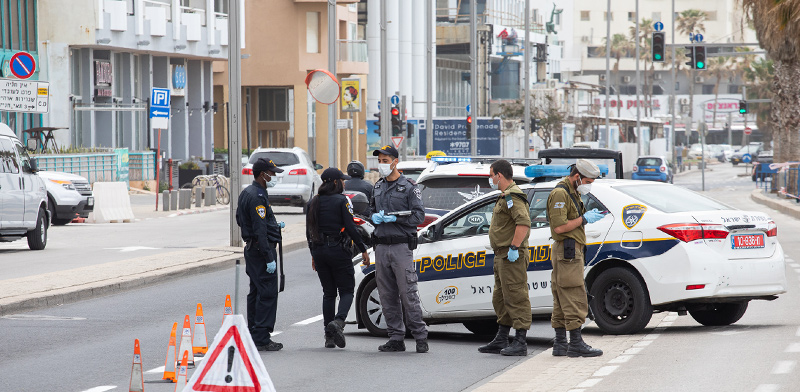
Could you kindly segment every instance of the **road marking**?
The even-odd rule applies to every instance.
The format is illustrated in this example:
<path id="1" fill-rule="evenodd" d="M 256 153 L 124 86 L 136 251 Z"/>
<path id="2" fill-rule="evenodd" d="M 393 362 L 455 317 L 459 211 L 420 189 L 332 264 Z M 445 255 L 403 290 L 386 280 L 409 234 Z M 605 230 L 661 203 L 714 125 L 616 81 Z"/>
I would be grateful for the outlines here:
<path id="1" fill-rule="evenodd" d="M 659 337 L 661 335 L 659 334 L 654 334 L 652 333 L 647 335 L 642 339 L 649 340 L 653 340 Z"/>
<path id="2" fill-rule="evenodd" d="M 793 262 L 791 262 L 790 265 L 791 267 L 796 268 L 800 268 L 800 264 Z"/>
<path id="3" fill-rule="evenodd" d="M 638 347 L 632 347 L 634 348 L 629 348 L 624 351 L 623 354 L 628 355 L 632 355 L 639 354 L 642 350 L 644 348 Z"/>
<path id="4" fill-rule="evenodd" d="M 69 321 L 86 320 L 86 318 L 80 317 L 55 316 L 43 315 L 37 315 L 15 314 L 1 316 L 0 318 L 12 320 L 40 321 Z"/>
<path id="5" fill-rule="evenodd" d="M 772 370 L 771 374 L 788 374 L 792 372 L 796 364 L 796 361 L 778 361 L 774 366 Z"/>
<path id="6" fill-rule="evenodd" d="M 800 352 L 800 343 L 793 343 L 787 347 L 785 351 L 785 352 L 790 353 L 795 353 Z"/>
<path id="7" fill-rule="evenodd" d="M 160 248 L 147 247 L 145 246 L 130 246 L 128 247 L 106 248 L 103 249 L 110 250 L 120 250 L 121 253 L 143 250 L 155 250 Z"/>
<path id="8" fill-rule="evenodd" d="M 654 341 L 651 340 L 644 340 L 634 344 L 634 347 L 645 347 L 649 345 Z"/>
<path id="9" fill-rule="evenodd" d="M 658 325 L 660 326 L 667 327 L 672 326 L 673 323 L 671 321 L 669 322 L 662 322 Z"/>
<path id="10" fill-rule="evenodd" d="M 306 325 L 319 321 L 323 319 L 323 315 L 321 314 L 316 316 L 315 316 L 298 322 L 293 325 Z"/>
<path id="11" fill-rule="evenodd" d="M 774 392 L 778 391 L 780 386 L 775 384 L 761 384 L 756 388 L 754 392 Z"/>
<path id="12" fill-rule="evenodd" d="M 97 387 L 92 388 L 82 391 L 83 392 L 102 392 L 110 390 L 115 389 L 118 387 L 116 386 L 99 386 Z"/>
<path id="13" fill-rule="evenodd" d="M 609 361 L 608 363 L 614 363 L 618 364 L 625 363 L 633 357 L 632 355 L 619 355 L 619 356 Z"/>
<path id="14" fill-rule="evenodd" d="M 611 374 L 612 373 L 619 367 L 617 366 L 605 366 L 600 368 L 591 376 L 594 377 L 604 377 Z"/>
<path id="15" fill-rule="evenodd" d="M 677 320 L 678 316 L 676 315 L 667 315 L 663 320 L 663 322 L 672 322 L 676 320 Z"/>
<path id="16" fill-rule="evenodd" d="M 576 388 L 590 388 L 594 386 L 603 380 L 600 378 L 595 378 L 593 379 L 588 379 L 577 385 Z"/>

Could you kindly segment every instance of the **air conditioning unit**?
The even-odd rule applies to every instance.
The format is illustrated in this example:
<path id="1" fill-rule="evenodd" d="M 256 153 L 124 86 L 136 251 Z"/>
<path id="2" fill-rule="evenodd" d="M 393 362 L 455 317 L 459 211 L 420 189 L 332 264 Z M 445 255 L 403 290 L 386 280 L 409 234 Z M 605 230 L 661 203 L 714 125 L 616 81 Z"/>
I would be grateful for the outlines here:
<path id="1" fill-rule="evenodd" d="M 599 80 L 602 81 L 606 81 L 606 74 L 604 73 L 599 75 Z"/>
<path id="2" fill-rule="evenodd" d="M 550 89 L 555 89 L 557 84 L 557 80 L 555 79 L 548 79 L 547 82 L 547 88 Z"/>
<path id="3" fill-rule="evenodd" d="M 681 98 L 679 101 L 681 105 L 688 105 L 689 103 L 689 99 L 687 98 Z"/>
<path id="4" fill-rule="evenodd" d="M 625 83 L 630 83 L 631 81 L 631 77 L 629 76 L 623 76 L 622 78 L 622 82 Z"/>
<path id="5" fill-rule="evenodd" d="M 704 83 L 705 80 L 704 77 L 700 76 L 695 76 L 695 83 Z"/>
<path id="6" fill-rule="evenodd" d="M 582 36 L 581 39 L 582 42 L 589 42 L 589 37 L 587 36 Z"/>
<path id="7" fill-rule="evenodd" d="M 655 73 L 653 77 L 654 80 L 662 80 L 663 78 L 663 74 L 659 73 Z"/>

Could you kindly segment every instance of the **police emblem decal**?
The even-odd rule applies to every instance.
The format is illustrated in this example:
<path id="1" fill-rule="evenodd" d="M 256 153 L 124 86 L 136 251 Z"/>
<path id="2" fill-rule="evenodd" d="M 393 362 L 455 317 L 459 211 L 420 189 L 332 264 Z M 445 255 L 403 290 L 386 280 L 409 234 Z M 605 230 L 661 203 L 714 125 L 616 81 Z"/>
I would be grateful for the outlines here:
<path id="1" fill-rule="evenodd" d="M 259 216 L 262 218 L 260 219 L 264 219 L 266 215 L 266 207 L 262 205 L 260 205 L 256 207 L 256 211 Z"/>
<path id="2" fill-rule="evenodd" d="M 631 229 L 640 222 L 648 207 L 638 204 L 631 204 L 623 207 L 622 214 L 622 220 L 627 229 Z"/>
<path id="3" fill-rule="evenodd" d="M 418 188 L 414 188 L 414 193 L 419 200 L 422 200 L 421 194 L 421 190 Z"/>
<path id="4" fill-rule="evenodd" d="M 349 201 L 347 204 L 347 208 L 350 214 L 352 215 L 354 214 L 353 207 L 350 203 Z"/>

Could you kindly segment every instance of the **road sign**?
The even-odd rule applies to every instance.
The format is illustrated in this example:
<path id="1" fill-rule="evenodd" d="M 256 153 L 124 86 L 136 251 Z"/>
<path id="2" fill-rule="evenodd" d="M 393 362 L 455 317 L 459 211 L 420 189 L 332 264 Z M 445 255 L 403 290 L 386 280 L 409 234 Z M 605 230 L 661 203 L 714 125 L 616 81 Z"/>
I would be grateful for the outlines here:
<path id="1" fill-rule="evenodd" d="M 398 105 L 400 101 L 399 97 L 397 95 L 393 95 L 390 100 L 393 105 Z"/>
<path id="2" fill-rule="evenodd" d="M 404 137 L 400 136 L 392 136 L 391 139 L 395 147 L 395 148 L 399 149 Z"/>
<path id="3" fill-rule="evenodd" d="M 752 160 L 752 156 L 749 154 L 743 154 L 742 158 L 742 162 L 746 163 L 750 163 Z"/>
<path id="4" fill-rule="evenodd" d="M 381 101 L 378 101 L 377 104 L 378 110 L 380 110 L 381 106 Z"/>
<path id="5" fill-rule="evenodd" d="M 339 129 L 351 129 L 352 127 L 352 119 L 337 119 L 336 122 L 336 128 Z"/>
<path id="6" fill-rule="evenodd" d="M 152 88 L 151 91 L 150 112 L 151 124 L 151 128 L 162 129 L 168 129 L 170 113 L 170 90 L 166 88 Z"/>
<path id="7" fill-rule="evenodd" d="M 659 21 L 654 24 L 654 29 L 657 31 L 662 31 L 664 27 L 663 23 Z"/>
<path id="8" fill-rule="evenodd" d="M 20 79 L 27 79 L 31 77 L 35 71 L 36 65 L 35 61 L 32 55 L 26 52 L 19 52 L 13 55 L 9 63 L 10 70 L 13 75 Z"/>
<path id="9" fill-rule="evenodd" d="M 466 110 L 468 114 L 471 112 L 471 106 L 469 103 L 466 107 Z"/>
<path id="10" fill-rule="evenodd" d="M 699 33 L 694 35 L 694 40 L 697 42 L 702 42 L 703 40 L 703 35 Z"/>
<path id="11" fill-rule="evenodd" d="M 44 113 L 48 112 L 49 94 L 49 83 L 45 82 L 5 79 L 0 79 L 0 111 L 39 113 Z"/>
<path id="12" fill-rule="evenodd" d="M 747 135 L 751 135 L 752 131 L 753 130 L 749 127 L 746 127 L 744 130 L 744 134 Z"/>

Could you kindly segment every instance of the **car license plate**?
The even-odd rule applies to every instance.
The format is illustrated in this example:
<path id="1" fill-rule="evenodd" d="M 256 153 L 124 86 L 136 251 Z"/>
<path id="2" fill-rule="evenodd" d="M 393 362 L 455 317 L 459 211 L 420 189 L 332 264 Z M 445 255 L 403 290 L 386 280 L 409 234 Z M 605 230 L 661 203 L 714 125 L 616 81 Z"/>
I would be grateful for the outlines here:
<path id="1" fill-rule="evenodd" d="M 732 236 L 732 249 L 743 249 L 760 248 L 764 248 L 764 236 L 760 234 L 755 235 L 736 235 Z"/>
<path id="2" fill-rule="evenodd" d="M 645 168 L 644 171 L 647 172 L 654 172 L 657 171 L 653 168 Z"/>
<path id="3" fill-rule="evenodd" d="M 88 197 L 87 202 L 87 206 L 93 206 L 94 204 L 94 198 L 92 197 Z"/>

